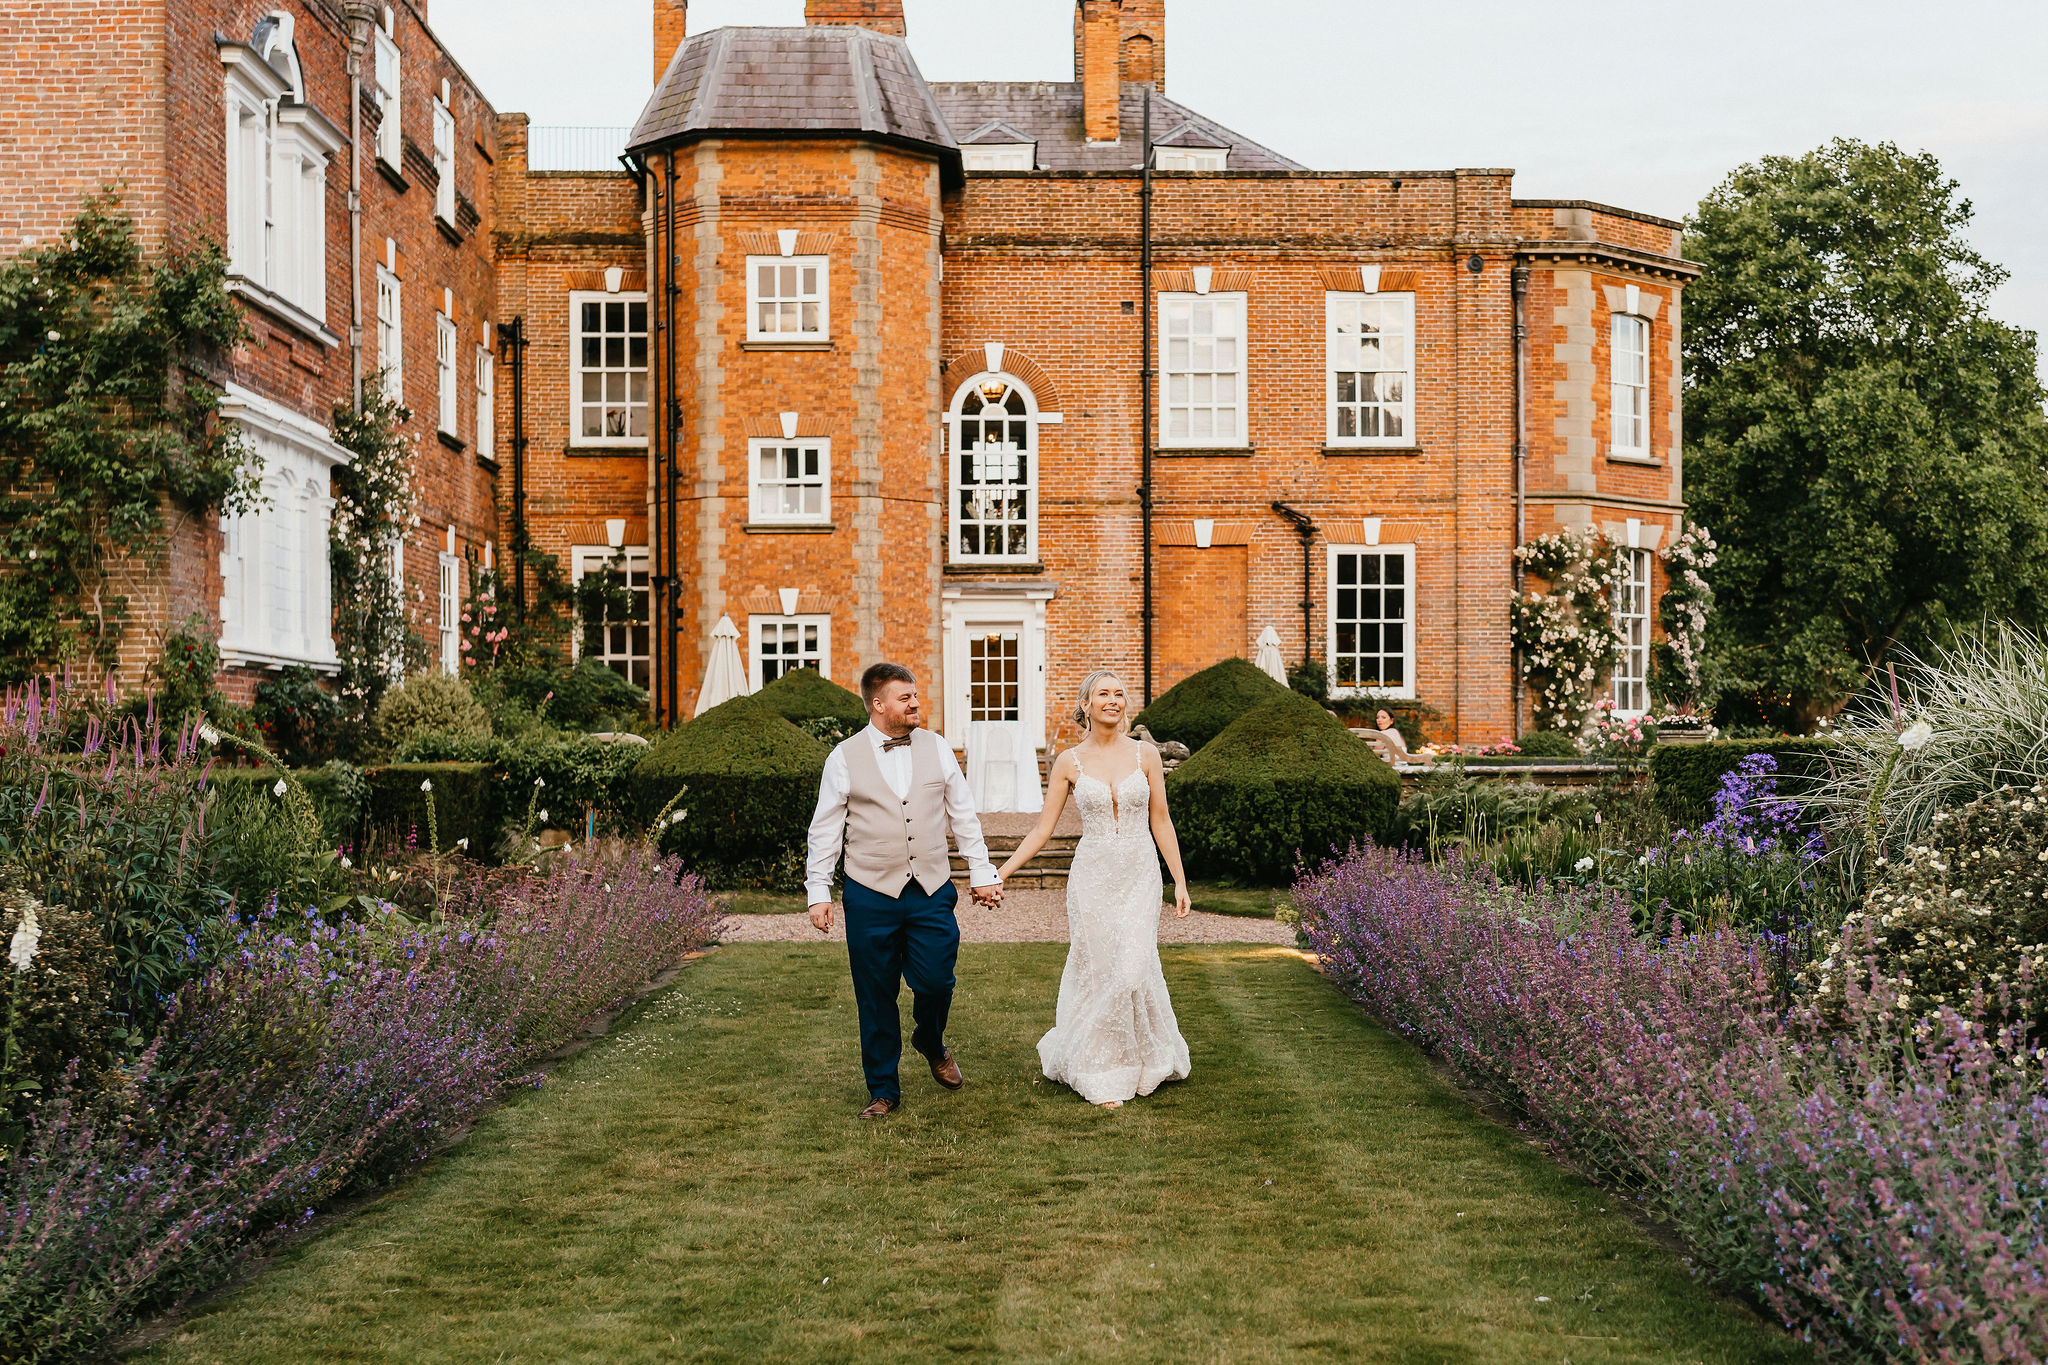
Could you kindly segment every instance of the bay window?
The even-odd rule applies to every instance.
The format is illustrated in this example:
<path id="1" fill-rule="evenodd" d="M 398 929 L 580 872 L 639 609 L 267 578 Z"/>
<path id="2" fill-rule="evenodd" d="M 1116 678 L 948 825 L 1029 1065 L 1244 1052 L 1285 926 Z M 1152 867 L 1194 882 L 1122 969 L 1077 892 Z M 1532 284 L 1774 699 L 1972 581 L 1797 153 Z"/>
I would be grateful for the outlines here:
<path id="1" fill-rule="evenodd" d="M 310 330 L 324 328 L 326 307 L 326 176 L 329 159 L 346 144 L 341 132 L 304 102 L 290 16 L 279 11 L 260 21 L 249 45 L 221 42 L 226 120 L 226 217 L 231 288 L 254 293 Z"/>

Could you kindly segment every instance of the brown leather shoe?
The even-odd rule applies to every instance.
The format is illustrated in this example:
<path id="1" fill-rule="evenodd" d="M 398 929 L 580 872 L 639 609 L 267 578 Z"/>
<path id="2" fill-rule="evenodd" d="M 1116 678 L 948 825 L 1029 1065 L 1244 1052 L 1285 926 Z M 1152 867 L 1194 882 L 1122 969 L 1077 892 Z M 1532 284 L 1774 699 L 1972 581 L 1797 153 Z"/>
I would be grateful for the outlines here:
<path id="1" fill-rule="evenodd" d="M 900 1107 L 897 1101 L 881 1098 L 876 1098 L 858 1114 L 858 1119 L 869 1120 L 884 1118 Z"/>
<path id="2" fill-rule="evenodd" d="M 948 1050 L 940 1059 L 929 1061 L 932 1077 L 943 1087 L 949 1090 L 959 1090 L 964 1084 L 964 1077 L 959 1066 Z"/>

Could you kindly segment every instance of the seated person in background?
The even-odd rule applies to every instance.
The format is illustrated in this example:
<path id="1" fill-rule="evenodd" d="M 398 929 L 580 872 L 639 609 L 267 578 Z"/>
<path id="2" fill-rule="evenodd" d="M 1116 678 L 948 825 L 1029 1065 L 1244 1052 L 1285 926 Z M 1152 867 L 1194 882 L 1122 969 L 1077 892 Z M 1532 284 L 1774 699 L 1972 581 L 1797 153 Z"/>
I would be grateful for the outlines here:
<path id="1" fill-rule="evenodd" d="M 1419 761 L 1408 749 L 1404 739 L 1389 711 L 1381 707 L 1375 718 L 1376 729 L 1366 730 L 1359 732 L 1384 760 L 1390 763 L 1402 763 Z"/>

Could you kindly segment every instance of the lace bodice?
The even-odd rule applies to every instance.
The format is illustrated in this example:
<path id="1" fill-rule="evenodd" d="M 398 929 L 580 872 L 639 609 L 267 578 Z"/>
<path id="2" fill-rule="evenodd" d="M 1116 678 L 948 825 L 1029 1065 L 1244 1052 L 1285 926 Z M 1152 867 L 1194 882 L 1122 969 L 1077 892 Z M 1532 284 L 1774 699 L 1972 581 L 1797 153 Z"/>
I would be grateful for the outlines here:
<path id="1" fill-rule="evenodd" d="M 1081 816 L 1084 839 L 1110 841 L 1135 837 L 1150 837 L 1150 785 L 1141 765 L 1114 785 L 1085 771 L 1076 752 L 1075 767 L 1074 800 Z"/>

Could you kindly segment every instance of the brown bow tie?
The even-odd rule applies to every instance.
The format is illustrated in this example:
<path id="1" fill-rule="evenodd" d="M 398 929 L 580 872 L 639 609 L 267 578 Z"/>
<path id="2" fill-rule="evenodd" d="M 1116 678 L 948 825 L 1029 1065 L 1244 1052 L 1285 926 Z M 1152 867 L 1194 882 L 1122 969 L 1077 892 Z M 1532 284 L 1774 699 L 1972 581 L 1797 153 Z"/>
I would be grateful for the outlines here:
<path id="1" fill-rule="evenodd" d="M 907 746 L 912 743 L 913 735 L 908 734 L 900 738 L 885 740 L 882 746 L 882 752 L 886 753 L 897 748 Z"/>

